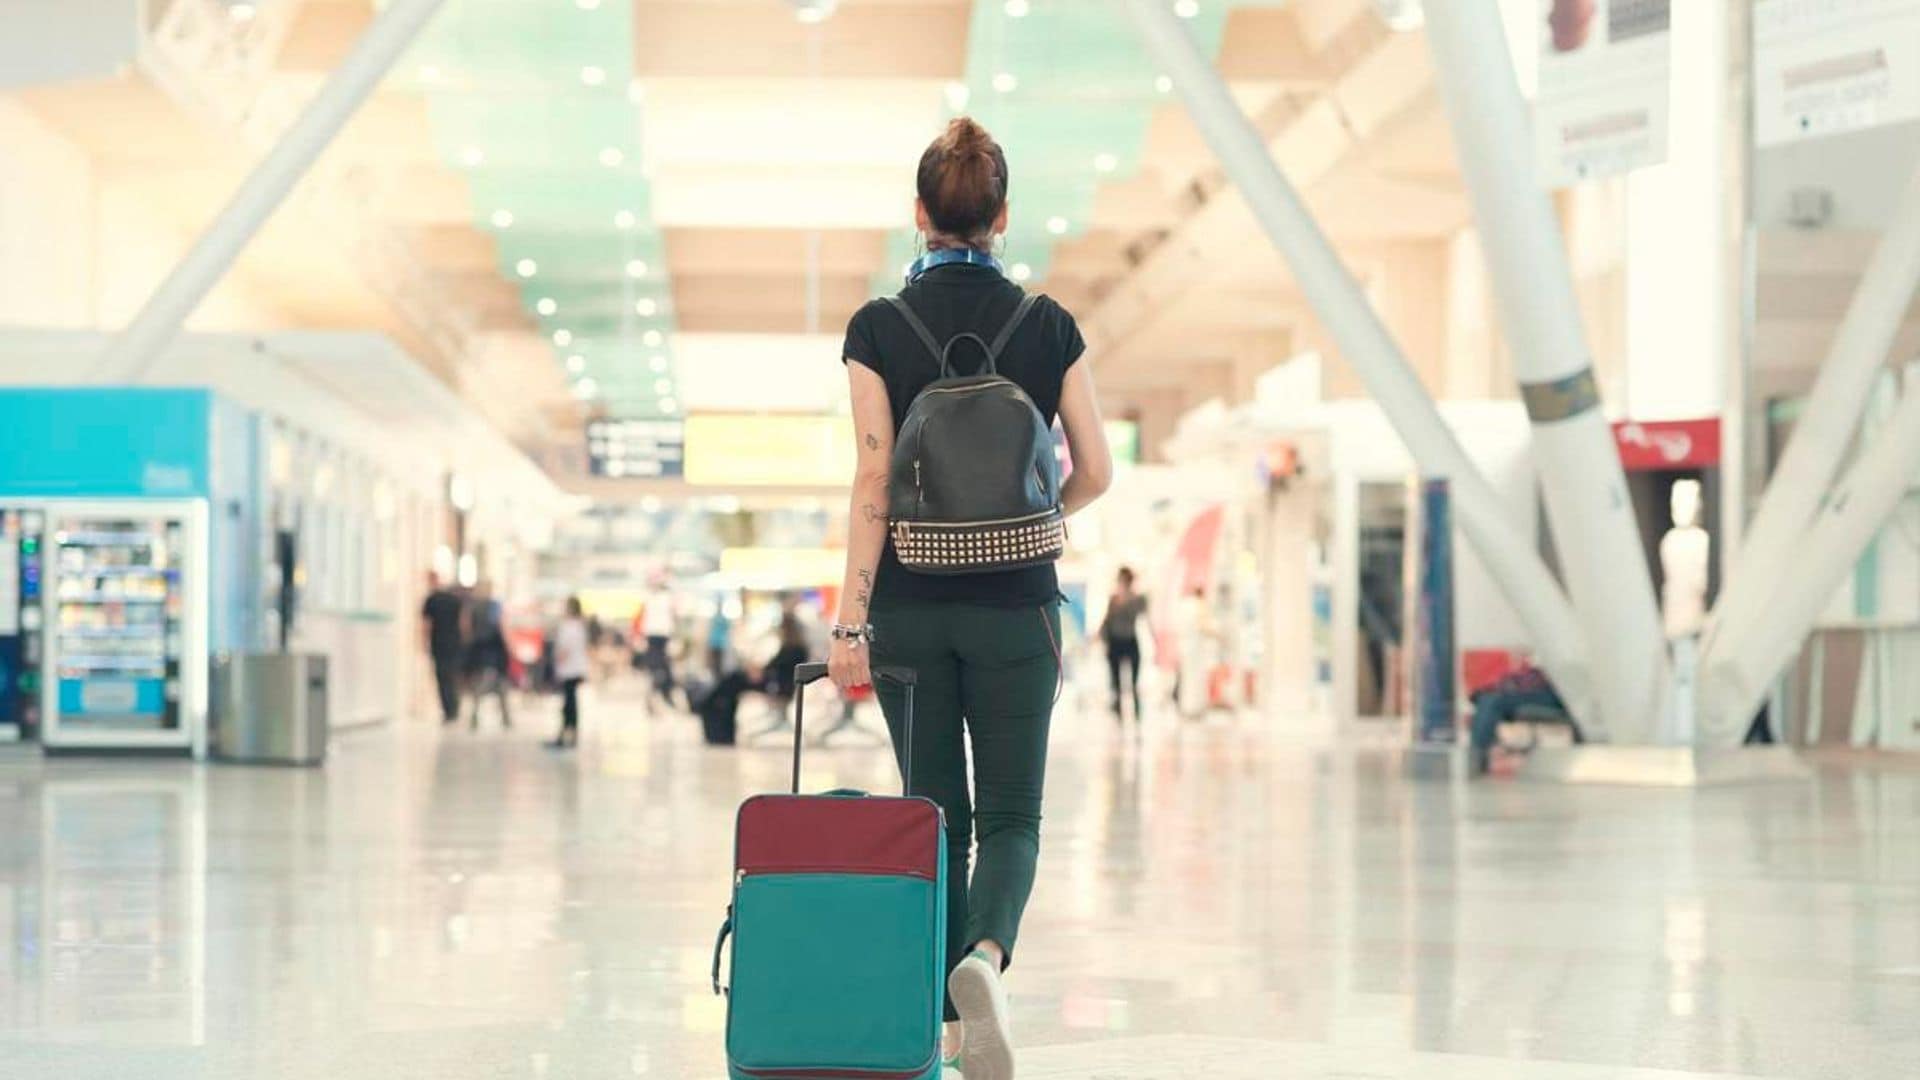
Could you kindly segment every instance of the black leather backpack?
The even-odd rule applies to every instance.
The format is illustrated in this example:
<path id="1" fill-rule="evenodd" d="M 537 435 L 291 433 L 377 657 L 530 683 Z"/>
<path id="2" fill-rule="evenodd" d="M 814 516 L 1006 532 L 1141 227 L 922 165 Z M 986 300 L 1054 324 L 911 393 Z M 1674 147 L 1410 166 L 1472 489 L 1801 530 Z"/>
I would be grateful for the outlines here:
<path id="1" fill-rule="evenodd" d="M 1041 565 L 1058 559 L 1064 551 L 1065 525 L 1060 503 L 1060 472 L 1050 428 L 1030 397 L 1015 383 L 997 373 L 997 359 L 1037 299 L 1029 293 L 990 344 L 974 332 L 961 332 L 941 346 L 921 319 L 898 297 L 888 298 L 939 364 L 939 378 L 921 391 L 910 405 L 892 453 L 889 509 L 891 536 L 899 560 L 908 569 L 927 574 L 961 575 Z M 950 361 L 955 345 L 970 341 L 984 353 L 984 362 L 974 375 L 955 375 Z"/>

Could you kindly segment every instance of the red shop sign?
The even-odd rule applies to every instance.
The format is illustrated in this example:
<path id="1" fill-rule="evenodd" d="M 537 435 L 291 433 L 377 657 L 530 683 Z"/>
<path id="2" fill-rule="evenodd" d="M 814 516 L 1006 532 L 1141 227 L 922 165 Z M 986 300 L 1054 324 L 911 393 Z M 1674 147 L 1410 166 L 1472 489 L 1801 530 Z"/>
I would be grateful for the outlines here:
<path id="1" fill-rule="evenodd" d="M 1688 420 L 1635 422 L 1616 422 L 1612 426 L 1623 467 L 1629 471 L 1644 471 L 1711 467 L 1719 464 L 1721 447 L 1720 422 L 1718 417 Z"/>

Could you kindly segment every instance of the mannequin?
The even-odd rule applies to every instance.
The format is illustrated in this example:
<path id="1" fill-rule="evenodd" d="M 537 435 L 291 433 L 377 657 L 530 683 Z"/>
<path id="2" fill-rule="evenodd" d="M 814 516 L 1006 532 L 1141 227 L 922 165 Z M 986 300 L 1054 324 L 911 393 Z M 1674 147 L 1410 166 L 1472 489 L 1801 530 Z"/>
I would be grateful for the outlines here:
<path id="1" fill-rule="evenodd" d="M 1705 618 L 1710 548 L 1709 535 L 1699 524 L 1701 505 L 1701 486 L 1697 480 L 1685 479 L 1674 483 L 1670 496 L 1671 527 L 1660 540 L 1659 553 L 1663 573 L 1662 610 L 1665 633 L 1669 641 L 1695 637 L 1702 631 Z"/>

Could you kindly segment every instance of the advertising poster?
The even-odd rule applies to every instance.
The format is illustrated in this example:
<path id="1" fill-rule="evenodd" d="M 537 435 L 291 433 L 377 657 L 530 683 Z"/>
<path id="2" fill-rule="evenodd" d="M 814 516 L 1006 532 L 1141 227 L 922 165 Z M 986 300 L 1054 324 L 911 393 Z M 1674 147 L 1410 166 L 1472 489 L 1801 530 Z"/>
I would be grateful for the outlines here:
<path id="1" fill-rule="evenodd" d="M 1754 9 L 1754 99 L 1756 143 L 1763 146 L 1920 119 L 1920 0 L 1758 0 Z"/>
<path id="2" fill-rule="evenodd" d="M 1536 160 L 1543 185 L 1559 188 L 1663 162 L 1667 156 L 1669 98 L 1671 93 L 1671 0 L 1540 0 L 1540 64 L 1535 119 Z"/>

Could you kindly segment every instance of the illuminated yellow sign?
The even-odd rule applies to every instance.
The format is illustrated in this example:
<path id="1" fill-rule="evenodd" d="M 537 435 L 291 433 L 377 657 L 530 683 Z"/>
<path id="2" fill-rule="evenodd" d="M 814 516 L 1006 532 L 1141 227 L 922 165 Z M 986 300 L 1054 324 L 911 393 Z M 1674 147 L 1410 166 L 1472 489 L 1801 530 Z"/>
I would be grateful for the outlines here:
<path id="1" fill-rule="evenodd" d="M 688 484 L 731 488 L 772 487 L 842 487 L 850 483 L 855 464 L 854 435 L 850 418 L 820 416 L 699 414 L 685 420 L 685 478 Z"/>
<path id="2" fill-rule="evenodd" d="M 786 588 L 839 585 L 845 573 L 845 551 L 836 549 L 750 547 L 725 548 L 721 554 L 719 569 L 721 574 L 734 578 L 751 587 Z"/>

